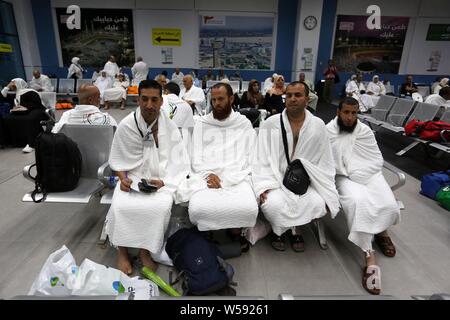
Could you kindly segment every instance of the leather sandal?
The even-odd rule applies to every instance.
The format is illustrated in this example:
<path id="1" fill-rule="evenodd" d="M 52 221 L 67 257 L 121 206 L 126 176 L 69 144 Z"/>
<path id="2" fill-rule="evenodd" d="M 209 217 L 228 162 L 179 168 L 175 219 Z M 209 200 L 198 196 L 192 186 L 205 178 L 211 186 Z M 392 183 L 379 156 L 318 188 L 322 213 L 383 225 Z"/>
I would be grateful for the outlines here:
<path id="1" fill-rule="evenodd" d="M 375 265 L 374 265 L 363 268 L 363 272 L 362 281 L 362 285 L 367 292 L 374 295 L 379 295 L 381 291 L 381 271 L 379 267 Z M 371 283 L 370 288 L 368 282 L 370 278 Z M 371 269 L 373 270 L 369 270 L 369 268 Z"/>
<path id="2" fill-rule="evenodd" d="M 279 236 L 274 233 L 272 233 L 271 238 L 271 244 L 274 249 L 278 251 L 285 251 L 286 249 L 285 238 L 285 234 Z"/>
<path id="3" fill-rule="evenodd" d="M 296 252 L 304 252 L 305 250 L 305 244 L 304 239 L 302 235 L 295 235 L 291 232 L 293 231 L 289 231 L 289 236 L 288 236 L 292 249 Z"/>
<path id="4" fill-rule="evenodd" d="M 384 255 L 388 257 L 394 257 L 396 254 L 396 250 L 394 245 L 390 237 L 375 235 L 374 240 L 375 242 L 381 250 Z"/>

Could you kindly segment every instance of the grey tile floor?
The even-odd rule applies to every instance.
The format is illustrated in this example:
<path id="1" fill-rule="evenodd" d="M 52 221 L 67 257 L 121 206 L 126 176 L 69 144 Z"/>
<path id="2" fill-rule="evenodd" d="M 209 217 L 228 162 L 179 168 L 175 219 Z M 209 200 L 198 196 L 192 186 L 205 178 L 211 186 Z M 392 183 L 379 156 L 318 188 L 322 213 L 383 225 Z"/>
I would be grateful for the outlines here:
<path id="1" fill-rule="evenodd" d="M 105 265 L 115 267 L 115 251 L 112 247 L 102 248 L 97 243 L 108 207 L 99 204 L 99 198 L 93 198 L 89 204 L 42 204 L 24 203 L 20 200 L 25 193 L 33 189 L 33 184 L 23 178 L 21 172 L 23 166 L 34 161 L 34 154 L 22 154 L 20 149 L 2 149 L 0 153 L 0 300 L 26 294 L 48 256 L 63 245 L 68 246 L 79 265 L 85 257 Z M 338 215 L 336 219 L 325 218 L 325 228 L 329 246 L 328 250 L 321 250 L 309 226 L 303 227 L 307 250 L 303 253 L 295 253 L 289 249 L 284 252 L 277 252 L 272 249 L 267 239 L 263 239 L 242 256 L 229 260 L 236 270 L 237 294 L 241 296 L 261 296 L 267 299 L 277 299 L 280 293 L 288 293 L 297 296 L 326 295 L 368 295 L 361 286 L 361 271 L 364 261 L 362 253 L 348 240 L 344 216 Z M 391 259 L 377 254 L 382 273 L 382 294 L 410 300 L 411 295 L 430 295 L 434 293 L 450 293 L 450 213 L 431 200 L 419 195 L 420 182 L 408 174 L 406 185 L 395 192 L 397 198 L 403 202 L 406 208 L 402 213 L 402 222 L 391 229 L 391 236 L 397 248 L 397 256 Z M 122 111 L 114 108 L 109 112 L 119 121 L 133 109 Z M 168 281 L 169 268 L 161 267 L 157 273 Z M 392 182 L 392 175 L 385 173 L 387 180 Z"/>

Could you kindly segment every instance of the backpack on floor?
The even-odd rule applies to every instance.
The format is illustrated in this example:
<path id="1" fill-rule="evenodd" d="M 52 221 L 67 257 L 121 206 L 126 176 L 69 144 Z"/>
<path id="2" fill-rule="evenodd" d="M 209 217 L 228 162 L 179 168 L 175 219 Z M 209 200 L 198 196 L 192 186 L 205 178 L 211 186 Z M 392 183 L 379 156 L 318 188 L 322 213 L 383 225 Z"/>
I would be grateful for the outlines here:
<path id="1" fill-rule="evenodd" d="M 450 185 L 448 185 L 440 190 L 437 194 L 436 197 L 437 201 L 445 208 L 450 211 Z"/>
<path id="2" fill-rule="evenodd" d="M 450 185 L 450 170 L 446 171 L 438 172 L 429 174 L 422 177 L 421 186 L 421 194 L 422 194 L 436 201 L 436 194 L 443 188 Z"/>
<path id="3" fill-rule="evenodd" d="M 36 166 L 37 173 L 36 177 L 32 177 L 35 181 L 35 189 L 31 195 L 34 202 L 38 203 L 45 200 L 47 193 L 52 192 L 65 192 L 74 190 L 77 186 L 81 175 L 82 161 L 82 157 L 79 148 L 75 142 L 62 133 L 50 133 L 51 127 L 50 125 L 46 131 L 41 133 L 36 139 L 35 154 L 35 163 L 32 167 Z M 41 192 L 43 195 L 42 199 L 36 200 L 36 195 Z M 30 172 L 27 173 L 31 177 Z"/>
<path id="4" fill-rule="evenodd" d="M 181 229 L 171 236 L 167 241 L 166 250 L 174 265 L 179 272 L 177 281 L 170 283 L 174 284 L 181 279 L 183 283 L 184 294 L 198 296 L 216 293 L 227 288 L 231 284 L 234 273 L 233 267 L 224 261 L 222 253 L 215 244 L 207 240 L 195 229 Z"/>

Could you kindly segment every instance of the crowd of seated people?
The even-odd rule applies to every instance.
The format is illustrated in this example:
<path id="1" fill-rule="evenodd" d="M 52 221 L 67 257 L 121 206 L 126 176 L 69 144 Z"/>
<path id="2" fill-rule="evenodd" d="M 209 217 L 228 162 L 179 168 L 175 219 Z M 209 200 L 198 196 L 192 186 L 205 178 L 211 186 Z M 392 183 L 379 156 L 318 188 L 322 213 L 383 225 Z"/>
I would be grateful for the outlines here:
<path id="1" fill-rule="evenodd" d="M 387 233 L 388 228 L 398 223 L 400 211 L 395 199 L 381 172 L 383 160 L 372 131 L 357 119 L 361 99 L 348 97 L 339 105 L 336 118 L 326 125 L 310 111 L 310 104 L 312 85 L 301 75 L 300 80 L 286 85 L 283 76 L 275 74 L 273 84 L 264 97 L 260 91 L 260 82 L 251 80 L 239 103 L 240 108 L 264 109 L 272 116 L 262 124 L 258 135 L 246 117 L 235 111 L 235 93 L 226 79 L 211 88 L 211 112 L 194 120 L 194 113 L 204 110 L 205 92 L 194 85 L 191 73 L 183 77 L 183 90 L 176 82 L 162 83 L 152 80 L 139 81 L 138 107 L 118 124 L 111 116 L 100 111 L 101 98 L 108 102 L 109 90 L 116 90 L 122 100 L 129 82 L 123 74 L 117 73 L 116 88 L 111 88 L 111 72 L 105 69 L 94 85 L 81 85 L 78 91 L 79 104 L 73 109 L 64 113 L 52 132 L 57 133 L 64 124 L 96 124 L 117 126 L 108 163 L 120 179 L 115 189 L 106 224 L 106 233 L 117 250 L 117 267 L 128 275 L 134 270 L 128 255 L 128 248 L 139 248 L 139 257 L 144 265 L 155 271 L 158 266 L 154 258 L 164 250 L 164 239 L 173 204 L 188 203 L 188 218 L 201 231 L 227 230 L 230 237 L 239 241 L 243 252 L 251 248 L 244 236 L 248 229 L 255 226 L 260 211 L 272 227 L 271 245 L 275 250 L 286 251 L 286 240 L 296 253 L 306 250 L 301 227 L 328 214 L 334 218 L 342 208 L 349 228 L 348 239 L 360 248 L 367 259 L 362 275 L 362 286 L 372 294 L 380 294 L 381 274 L 372 245 L 374 239 L 383 254 L 389 257 L 395 256 L 395 247 Z M 41 130 L 38 120 L 45 119 L 45 109 L 36 90 L 21 93 L 20 106 L 27 108 L 25 114 L 6 116 L 0 124 L 5 124 L 18 118 L 31 128 L 28 143 L 32 149 L 34 140 Z M 308 182 L 304 193 L 297 192 L 285 185 L 284 178 L 289 164 L 299 159 L 308 177 Z M 380 79 L 375 76 L 367 88 L 368 96 L 377 96 L 384 93 Z M 183 143 L 179 129 L 193 126 L 192 147 L 188 150 Z M 145 178 L 157 191 L 150 194 L 141 193 L 137 183 Z M 17 79 L 9 88 L 20 92 L 22 83 Z M 270 148 L 270 145 L 285 145 L 285 148 Z M 360 90 L 358 79 L 354 79 L 354 85 Z"/>

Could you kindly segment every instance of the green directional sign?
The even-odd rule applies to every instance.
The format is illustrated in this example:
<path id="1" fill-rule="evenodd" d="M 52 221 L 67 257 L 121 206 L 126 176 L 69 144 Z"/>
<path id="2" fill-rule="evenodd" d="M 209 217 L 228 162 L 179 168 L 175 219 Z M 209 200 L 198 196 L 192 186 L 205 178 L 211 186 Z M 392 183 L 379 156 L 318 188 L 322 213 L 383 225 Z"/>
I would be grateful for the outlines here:
<path id="1" fill-rule="evenodd" d="M 156 46 L 181 46 L 182 44 L 182 33 L 181 29 L 156 28 L 152 28 L 152 44 Z"/>

